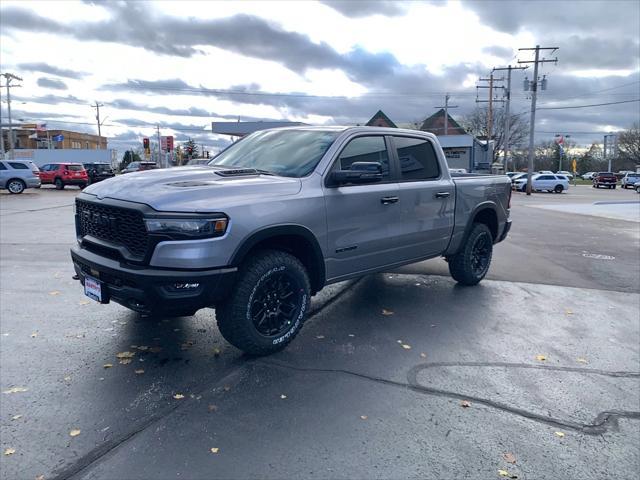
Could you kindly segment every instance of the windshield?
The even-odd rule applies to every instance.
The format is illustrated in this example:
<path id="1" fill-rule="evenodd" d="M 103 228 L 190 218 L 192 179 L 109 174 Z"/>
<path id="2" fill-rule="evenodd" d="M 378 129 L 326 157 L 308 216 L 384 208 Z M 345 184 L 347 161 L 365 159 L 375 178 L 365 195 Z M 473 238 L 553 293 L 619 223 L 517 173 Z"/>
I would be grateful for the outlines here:
<path id="1" fill-rule="evenodd" d="M 304 130 L 268 130 L 254 133 L 226 149 L 211 161 L 208 165 L 223 166 L 237 168 L 252 168 L 289 177 L 302 177 L 311 173 L 340 132 L 332 131 Z"/>
<path id="2" fill-rule="evenodd" d="M 94 165 L 94 168 L 97 170 L 95 171 L 104 172 L 110 172 L 111 170 L 111 168 L 109 164 L 98 164 Z"/>

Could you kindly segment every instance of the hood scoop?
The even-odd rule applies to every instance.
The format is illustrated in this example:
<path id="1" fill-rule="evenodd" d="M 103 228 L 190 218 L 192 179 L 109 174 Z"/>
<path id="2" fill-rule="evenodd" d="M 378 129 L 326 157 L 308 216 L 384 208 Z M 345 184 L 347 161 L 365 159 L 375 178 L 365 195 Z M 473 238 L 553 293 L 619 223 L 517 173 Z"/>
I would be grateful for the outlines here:
<path id="1" fill-rule="evenodd" d="M 213 183 L 209 183 L 200 181 L 178 181 L 180 182 L 175 182 L 167 183 L 168 186 L 179 187 L 192 187 L 209 186 Z"/>
<path id="2" fill-rule="evenodd" d="M 214 172 L 218 175 L 224 177 L 246 176 L 253 175 L 257 175 L 261 174 L 255 169 L 249 168 L 242 169 L 233 169 L 221 170 Z"/>

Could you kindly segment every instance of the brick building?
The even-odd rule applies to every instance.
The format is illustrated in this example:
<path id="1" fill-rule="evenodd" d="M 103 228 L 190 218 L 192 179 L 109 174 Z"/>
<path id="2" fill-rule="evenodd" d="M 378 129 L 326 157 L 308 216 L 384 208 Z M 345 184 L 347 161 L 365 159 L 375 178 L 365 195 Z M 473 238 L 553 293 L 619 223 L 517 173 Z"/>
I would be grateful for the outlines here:
<path id="1" fill-rule="evenodd" d="M 442 135 L 467 135 L 467 133 L 462 126 L 461 126 L 449 115 L 447 115 L 448 119 L 447 132 L 445 132 L 445 109 L 440 109 L 431 116 L 424 120 L 420 130 L 432 133 L 439 136 Z"/>
<path id="2" fill-rule="evenodd" d="M 366 126 L 373 126 L 393 128 L 397 128 L 396 124 L 381 110 L 377 110 L 379 111 L 366 123 Z"/>
<path id="3" fill-rule="evenodd" d="M 57 130 L 37 131 L 34 129 L 14 128 L 15 149 L 47 149 L 49 140 L 52 149 L 84 149 L 88 150 L 107 149 L 107 137 L 85 133 L 66 130 Z M 7 128 L 2 131 L 5 148 L 8 149 L 9 141 L 8 143 L 9 133 Z M 62 141 L 53 141 L 53 137 L 58 137 L 62 135 Z M 29 138 L 35 134 L 38 138 Z"/>

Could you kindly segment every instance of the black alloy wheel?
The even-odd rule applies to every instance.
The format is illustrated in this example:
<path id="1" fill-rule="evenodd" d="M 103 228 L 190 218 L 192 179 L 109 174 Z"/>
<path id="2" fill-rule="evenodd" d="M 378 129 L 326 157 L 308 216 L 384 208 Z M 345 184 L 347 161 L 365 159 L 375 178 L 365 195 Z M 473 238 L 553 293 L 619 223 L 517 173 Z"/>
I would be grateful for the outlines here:
<path id="1" fill-rule="evenodd" d="M 302 286 L 296 277 L 290 274 L 286 270 L 277 273 L 265 280 L 255 292 L 249 314 L 257 332 L 266 337 L 277 337 L 283 334 L 293 325 L 302 305 Z"/>

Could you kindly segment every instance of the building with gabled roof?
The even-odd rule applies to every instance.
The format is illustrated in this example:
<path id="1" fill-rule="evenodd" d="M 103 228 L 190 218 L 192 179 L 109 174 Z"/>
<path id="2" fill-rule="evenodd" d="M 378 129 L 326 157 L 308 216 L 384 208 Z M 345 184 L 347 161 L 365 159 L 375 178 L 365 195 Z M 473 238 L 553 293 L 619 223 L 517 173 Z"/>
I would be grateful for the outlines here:
<path id="1" fill-rule="evenodd" d="M 468 135 L 464 128 L 455 121 L 451 116 L 447 114 L 448 119 L 447 132 L 445 132 L 445 109 L 440 109 L 431 116 L 425 119 L 420 129 L 420 130 L 432 133 L 436 135 Z"/>
<path id="2" fill-rule="evenodd" d="M 372 126 L 392 128 L 398 128 L 396 124 L 381 110 L 378 110 L 373 116 L 365 125 L 368 126 Z"/>

